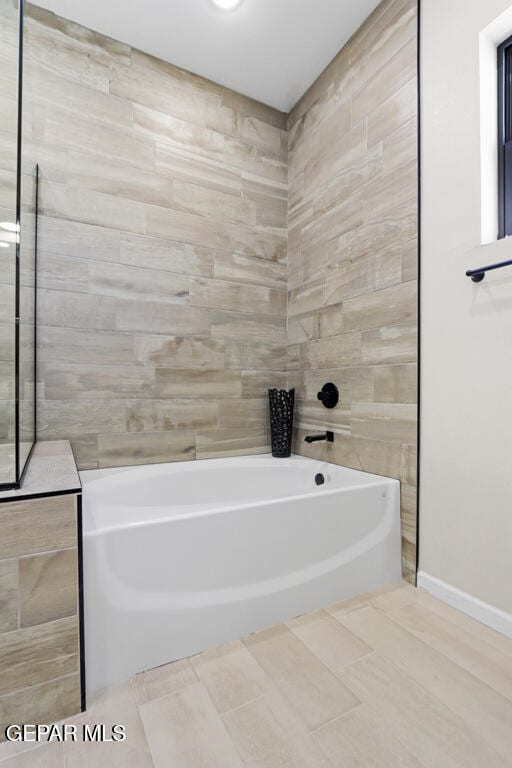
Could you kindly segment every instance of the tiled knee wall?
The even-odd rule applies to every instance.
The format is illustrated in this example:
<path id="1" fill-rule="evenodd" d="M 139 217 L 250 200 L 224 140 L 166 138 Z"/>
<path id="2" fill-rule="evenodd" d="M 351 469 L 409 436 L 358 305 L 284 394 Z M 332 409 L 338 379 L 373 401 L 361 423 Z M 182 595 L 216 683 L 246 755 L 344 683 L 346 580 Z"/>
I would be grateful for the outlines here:
<path id="1" fill-rule="evenodd" d="M 77 495 L 68 495 L 0 503 L 0 641 L 0 741 L 4 738 L 5 727 L 12 723 L 57 721 L 80 711 L 80 677 L 77 545 Z"/>

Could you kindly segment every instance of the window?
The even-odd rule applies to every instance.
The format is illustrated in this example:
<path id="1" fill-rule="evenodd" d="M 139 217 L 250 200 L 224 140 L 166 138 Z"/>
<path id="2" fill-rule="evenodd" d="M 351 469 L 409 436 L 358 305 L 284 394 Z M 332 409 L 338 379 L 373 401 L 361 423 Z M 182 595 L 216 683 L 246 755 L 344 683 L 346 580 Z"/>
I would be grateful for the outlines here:
<path id="1" fill-rule="evenodd" d="M 498 48 L 498 180 L 499 228 L 498 237 L 501 238 L 512 235 L 512 37 L 508 37 Z"/>

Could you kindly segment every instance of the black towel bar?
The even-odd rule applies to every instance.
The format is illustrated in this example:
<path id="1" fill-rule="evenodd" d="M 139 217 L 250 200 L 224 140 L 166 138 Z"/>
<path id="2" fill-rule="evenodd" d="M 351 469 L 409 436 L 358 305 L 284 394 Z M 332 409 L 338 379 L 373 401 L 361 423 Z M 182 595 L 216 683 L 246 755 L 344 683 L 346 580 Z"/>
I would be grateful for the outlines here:
<path id="1" fill-rule="evenodd" d="M 479 282 L 483 280 L 487 271 L 491 271 L 497 269 L 508 266 L 512 266 L 512 260 L 509 260 L 501 262 L 466 271 L 466 276 L 471 277 L 473 282 Z"/>

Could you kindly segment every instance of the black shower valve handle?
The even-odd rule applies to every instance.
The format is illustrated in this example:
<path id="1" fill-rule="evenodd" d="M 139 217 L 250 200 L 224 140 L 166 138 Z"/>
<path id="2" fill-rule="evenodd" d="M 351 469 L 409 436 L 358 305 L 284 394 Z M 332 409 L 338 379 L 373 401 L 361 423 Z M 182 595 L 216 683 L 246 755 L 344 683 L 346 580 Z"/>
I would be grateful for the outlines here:
<path id="1" fill-rule="evenodd" d="M 337 387 L 334 383 L 331 382 L 324 384 L 321 390 L 317 395 L 318 398 L 326 408 L 331 409 L 337 405 L 339 401 L 339 391 Z"/>

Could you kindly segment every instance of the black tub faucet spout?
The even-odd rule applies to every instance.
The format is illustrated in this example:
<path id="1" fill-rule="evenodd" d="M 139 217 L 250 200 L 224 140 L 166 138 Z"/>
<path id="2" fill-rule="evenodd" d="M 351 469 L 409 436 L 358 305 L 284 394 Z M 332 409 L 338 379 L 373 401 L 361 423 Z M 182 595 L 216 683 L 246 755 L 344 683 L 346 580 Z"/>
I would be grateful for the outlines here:
<path id="1" fill-rule="evenodd" d="M 321 441 L 334 442 L 334 432 L 328 431 L 322 434 L 311 435 L 307 435 L 304 440 L 308 443 L 312 443 L 314 442 Z"/>

